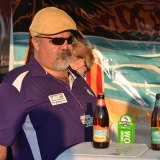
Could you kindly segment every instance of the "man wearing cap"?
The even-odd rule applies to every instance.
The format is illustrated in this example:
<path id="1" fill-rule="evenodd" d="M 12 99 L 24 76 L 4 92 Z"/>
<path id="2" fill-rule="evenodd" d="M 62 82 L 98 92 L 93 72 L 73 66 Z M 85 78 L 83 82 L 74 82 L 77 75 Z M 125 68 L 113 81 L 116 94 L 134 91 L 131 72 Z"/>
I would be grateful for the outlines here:
<path id="1" fill-rule="evenodd" d="M 6 148 L 11 145 L 13 154 L 14 160 L 53 160 L 61 153 L 68 148 L 78 143 L 92 140 L 92 120 L 96 102 L 96 97 L 91 89 L 82 77 L 69 67 L 72 57 L 72 47 L 74 32 L 77 30 L 76 25 L 72 18 L 64 11 L 54 7 L 47 7 L 37 12 L 33 20 L 29 29 L 32 37 L 32 42 L 34 49 L 34 54 L 26 65 L 14 69 L 7 74 L 4 80 L 0 85 L 0 160 L 4 160 L 6 156 Z"/>

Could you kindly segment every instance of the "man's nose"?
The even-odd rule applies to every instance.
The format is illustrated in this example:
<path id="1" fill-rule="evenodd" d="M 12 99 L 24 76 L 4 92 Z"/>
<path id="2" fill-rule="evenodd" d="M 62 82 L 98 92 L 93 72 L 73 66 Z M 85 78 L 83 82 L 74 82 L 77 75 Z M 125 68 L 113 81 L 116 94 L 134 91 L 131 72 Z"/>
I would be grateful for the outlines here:
<path id="1" fill-rule="evenodd" d="M 68 49 L 68 44 L 66 39 L 65 41 L 61 46 L 62 49 Z"/>

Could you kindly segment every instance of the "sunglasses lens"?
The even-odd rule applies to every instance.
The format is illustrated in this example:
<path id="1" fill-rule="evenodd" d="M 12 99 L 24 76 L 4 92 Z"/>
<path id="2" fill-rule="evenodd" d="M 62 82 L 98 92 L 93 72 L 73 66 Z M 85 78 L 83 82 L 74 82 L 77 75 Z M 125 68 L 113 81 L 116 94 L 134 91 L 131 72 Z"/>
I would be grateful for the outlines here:
<path id="1" fill-rule="evenodd" d="M 67 40 L 68 45 L 69 44 L 72 44 L 73 42 L 73 37 L 71 35 Z"/>
<path id="2" fill-rule="evenodd" d="M 72 44 L 73 42 L 73 37 L 71 35 L 70 37 L 65 39 L 66 38 L 53 38 L 52 40 L 52 44 L 59 45 L 63 45 L 66 40 L 67 40 L 68 45 L 69 44 Z"/>
<path id="3" fill-rule="evenodd" d="M 53 38 L 52 40 L 52 44 L 59 45 L 60 45 L 64 44 L 65 40 L 64 38 Z"/>

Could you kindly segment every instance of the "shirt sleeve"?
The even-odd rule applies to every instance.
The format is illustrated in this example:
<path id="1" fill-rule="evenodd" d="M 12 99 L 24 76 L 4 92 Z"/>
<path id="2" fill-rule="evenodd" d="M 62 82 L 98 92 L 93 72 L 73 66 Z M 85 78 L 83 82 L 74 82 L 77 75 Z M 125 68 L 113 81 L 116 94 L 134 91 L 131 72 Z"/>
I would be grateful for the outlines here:
<path id="1" fill-rule="evenodd" d="M 15 87 L 11 85 L 6 83 L 2 83 L 1 85 L 0 83 L 0 145 L 9 146 L 13 141 L 17 133 L 22 125 L 24 121 L 25 115 L 25 108 L 23 100 L 18 91 Z"/>

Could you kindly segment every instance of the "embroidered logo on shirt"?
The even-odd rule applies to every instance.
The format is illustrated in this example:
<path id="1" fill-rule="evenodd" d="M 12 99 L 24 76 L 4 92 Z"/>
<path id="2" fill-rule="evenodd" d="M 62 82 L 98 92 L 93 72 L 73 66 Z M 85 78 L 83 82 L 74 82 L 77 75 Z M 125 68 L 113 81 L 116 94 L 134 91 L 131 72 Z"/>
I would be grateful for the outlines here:
<path id="1" fill-rule="evenodd" d="M 57 93 L 59 94 L 50 95 L 48 96 L 50 101 L 52 105 L 56 105 L 60 104 L 67 103 L 67 100 L 64 94 L 65 93 Z"/>

